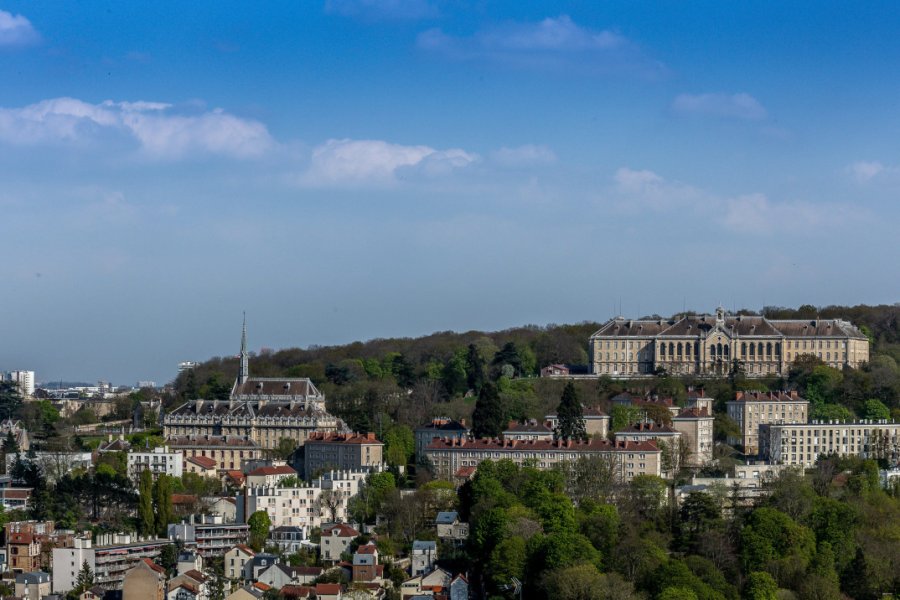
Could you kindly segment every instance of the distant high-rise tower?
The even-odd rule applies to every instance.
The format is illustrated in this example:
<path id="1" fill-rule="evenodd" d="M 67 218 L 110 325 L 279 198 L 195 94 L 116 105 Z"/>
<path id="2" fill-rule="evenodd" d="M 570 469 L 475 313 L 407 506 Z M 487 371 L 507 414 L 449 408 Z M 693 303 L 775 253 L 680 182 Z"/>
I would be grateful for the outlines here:
<path id="1" fill-rule="evenodd" d="M 238 379 L 238 384 L 244 384 L 249 378 L 249 357 L 247 349 L 246 317 L 246 312 L 244 314 L 241 343 L 240 362 L 240 371 Z"/>

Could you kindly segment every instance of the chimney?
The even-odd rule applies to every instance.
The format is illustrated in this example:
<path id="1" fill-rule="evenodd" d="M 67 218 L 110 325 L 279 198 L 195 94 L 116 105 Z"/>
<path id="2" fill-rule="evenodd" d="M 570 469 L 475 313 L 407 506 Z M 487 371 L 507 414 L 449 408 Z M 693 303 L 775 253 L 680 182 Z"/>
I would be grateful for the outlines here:
<path id="1" fill-rule="evenodd" d="M 790 396 L 792 399 L 796 399 L 798 398 L 798 394 L 797 390 L 791 390 L 790 392 Z"/>

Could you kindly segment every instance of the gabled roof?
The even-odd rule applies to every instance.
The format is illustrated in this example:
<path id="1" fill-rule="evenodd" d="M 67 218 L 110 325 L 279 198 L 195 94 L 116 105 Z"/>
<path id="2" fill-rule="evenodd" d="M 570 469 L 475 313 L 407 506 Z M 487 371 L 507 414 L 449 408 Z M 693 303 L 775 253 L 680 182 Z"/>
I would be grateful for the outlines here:
<path id="1" fill-rule="evenodd" d="M 322 535 L 327 535 L 331 536 L 335 535 L 335 531 L 341 537 L 356 537 L 361 534 L 351 526 L 344 524 L 333 524 L 322 528 Z"/>
<path id="2" fill-rule="evenodd" d="M 425 540 L 415 540 L 412 545 L 412 551 L 436 551 L 437 546 L 435 541 Z"/>
<path id="3" fill-rule="evenodd" d="M 712 418 L 712 417 L 706 408 L 701 409 L 694 407 L 683 409 L 678 415 L 673 417 L 673 419 L 680 420 L 687 419 L 708 418 Z"/>
<path id="4" fill-rule="evenodd" d="M 244 544 L 236 544 L 232 549 L 236 548 L 247 554 L 251 556 L 255 556 L 256 552 L 248 546 Z"/>
<path id="5" fill-rule="evenodd" d="M 308 598 L 315 592 L 315 588 L 308 586 L 302 586 L 291 584 L 289 584 L 282 587 L 280 590 L 281 595 L 287 598 Z"/>
<path id="6" fill-rule="evenodd" d="M 340 593 L 343 587 L 339 584 L 335 584 L 319 583 L 315 587 L 316 595 L 336 595 Z"/>
<path id="7" fill-rule="evenodd" d="M 209 457 L 201 456 L 191 456 L 184 459 L 188 462 L 194 463 L 202 468 L 207 470 L 215 468 L 219 464 L 215 460 Z"/>
<path id="8" fill-rule="evenodd" d="M 358 554 L 368 555 L 372 555 L 377 554 L 377 548 L 375 544 L 371 542 L 367 543 L 367 544 L 359 546 L 356 552 Z"/>
<path id="9" fill-rule="evenodd" d="M 166 575 L 166 570 L 152 561 L 152 560 L 148 558 L 144 558 L 140 561 L 143 563 L 154 571 L 164 576 Z"/>

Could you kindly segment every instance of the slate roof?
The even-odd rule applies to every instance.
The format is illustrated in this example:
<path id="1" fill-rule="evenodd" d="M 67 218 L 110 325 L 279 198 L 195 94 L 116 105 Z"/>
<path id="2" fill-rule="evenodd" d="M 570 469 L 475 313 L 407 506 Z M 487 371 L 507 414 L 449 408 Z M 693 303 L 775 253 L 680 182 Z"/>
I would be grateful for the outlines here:
<path id="1" fill-rule="evenodd" d="M 443 511 L 438 513 L 435 520 L 436 524 L 441 524 L 450 525 L 459 519 L 457 511 Z"/>
<path id="2" fill-rule="evenodd" d="M 790 337 L 846 337 L 862 339 L 866 337 L 859 329 L 850 322 L 840 319 L 784 320 L 767 319 L 761 316 L 738 315 L 725 317 L 721 326 L 727 335 L 749 337 L 753 336 Z M 591 337 L 652 337 L 657 336 L 690 337 L 708 333 L 716 327 L 716 315 L 688 315 L 673 319 L 647 320 L 634 320 L 619 318 L 610 320 L 594 333 Z"/>

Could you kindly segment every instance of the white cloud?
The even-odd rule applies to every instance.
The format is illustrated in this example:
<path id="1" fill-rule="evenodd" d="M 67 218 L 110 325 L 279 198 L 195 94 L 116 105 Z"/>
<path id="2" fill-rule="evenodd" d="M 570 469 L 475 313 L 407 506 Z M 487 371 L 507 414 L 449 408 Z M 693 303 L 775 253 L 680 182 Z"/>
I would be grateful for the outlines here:
<path id="1" fill-rule="evenodd" d="M 376 140 L 331 139 L 313 149 L 308 171 L 300 178 L 302 184 L 316 186 L 389 185 L 403 179 L 421 176 L 436 176 L 446 174 L 469 165 L 478 159 L 477 155 L 459 149 L 437 150 L 425 145 L 407 146 Z"/>
<path id="2" fill-rule="evenodd" d="M 761 120 L 766 118 L 767 112 L 760 102 L 750 95 L 745 93 L 728 94 L 718 93 L 709 93 L 705 94 L 679 94 L 674 100 L 672 106 L 674 111 L 684 114 L 707 115 L 719 117 L 743 119 L 748 120 Z"/>
<path id="3" fill-rule="evenodd" d="M 853 177 L 860 183 L 866 183 L 879 175 L 890 169 L 878 161 L 859 161 L 849 166 L 848 168 Z"/>
<path id="4" fill-rule="evenodd" d="M 530 144 L 512 148 L 503 147 L 491 153 L 490 157 L 492 161 L 502 166 L 511 167 L 544 165 L 556 162 L 556 156 L 552 150 L 546 146 Z"/>
<path id="5" fill-rule="evenodd" d="M 0 47 L 9 46 L 23 46 L 35 43 L 41 38 L 27 18 L 19 14 L 13 15 L 12 13 L 0 10 Z"/>
<path id="6" fill-rule="evenodd" d="M 646 76 L 659 76 L 667 71 L 660 63 L 647 59 L 633 43 L 616 31 L 591 29 L 577 24 L 567 15 L 542 19 L 538 22 L 512 22 L 481 30 L 468 37 L 447 36 L 439 27 L 422 32 L 417 41 L 419 48 L 457 60 L 483 60 L 520 67 L 550 69 L 569 68 L 588 73 L 609 73 L 624 72 Z"/>
<path id="7" fill-rule="evenodd" d="M 372 19 L 419 19 L 436 17 L 439 13 L 436 6 L 427 0 L 325 0 L 325 11 L 348 17 Z"/>
<path id="8" fill-rule="evenodd" d="M 178 158 L 193 154 L 217 154 L 242 158 L 258 156 L 275 145 L 264 124 L 252 120 L 242 119 L 218 109 L 199 113 L 177 114 L 170 104 L 155 102 L 120 102 L 106 101 L 99 104 L 92 104 L 71 98 L 54 98 L 20 108 L 0 108 L 0 141 L 16 144 L 29 145 L 49 143 L 88 143 L 105 134 L 121 134 L 136 140 L 145 156 L 160 159 Z"/>
<path id="9" fill-rule="evenodd" d="M 688 206 L 700 204 L 708 200 L 707 196 L 700 191 L 693 187 L 676 181 L 668 181 L 651 170 L 636 170 L 626 167 L 622 167 L 617 170 L 613 178 L 616 195 L 619 199 L 618 208 L 630 212 L 645 209 L 652 209 L 658 211 L 666 211 L 679 206 Z"/>

